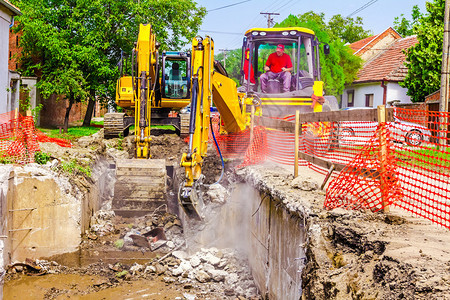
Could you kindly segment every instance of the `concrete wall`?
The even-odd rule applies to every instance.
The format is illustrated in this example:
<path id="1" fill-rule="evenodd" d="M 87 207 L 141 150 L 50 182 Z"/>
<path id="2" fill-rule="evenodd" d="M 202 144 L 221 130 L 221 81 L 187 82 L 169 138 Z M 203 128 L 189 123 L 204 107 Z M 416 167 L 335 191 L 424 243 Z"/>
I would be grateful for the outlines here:
<path id="1" fill-rule="evenodd" d="M 11 16 L 9 11 L 0 4 L 0 66 L 0 113 L 3 113 L 7 112 L 7 95 L 9 87 L 9 74 L 8 70 L 9 50 L 9 27 L 11 20 Z"/>
<path id="2" fill-rule="evenodd" d="M 41 169 L 34 168 L 30 166 L 15 168 L 10 174 L 7 196 L 7 208 L 8 242 L 7 249 L 9 253 L 8 262 L 23 261 L 27 258 L 35 259 L 63 253 L 76 251 L 81 241 L 82 225 L 82 210 L 83 206 L 82 193 L 79 193 L 81 197 L 75 197 L 70 194 L 73 188 L 66 179 L 61 179 L 52 172 L 45 172 Z"/>
<path id="3" fill-rule="evenodd" d="M 279 200 L 271 196 L 263 193 L 259 195 L 255 190 L 257 197 L 248 195 L 252 200 L 253 212 L 255 212 L 251 218 L 251 251 L 249 254 L 249 260 L 253 275 L 260 291 L 264 295 L 268 295 L 269 299 L 300 299 L 302 294 L 301 285 L 301 272 L 304 266 L 306 256 L 304 250 L 305 241 L 306 241 L 304 224 L 302 219 L 297 216 L 292 215 L 281 205 Z"/>

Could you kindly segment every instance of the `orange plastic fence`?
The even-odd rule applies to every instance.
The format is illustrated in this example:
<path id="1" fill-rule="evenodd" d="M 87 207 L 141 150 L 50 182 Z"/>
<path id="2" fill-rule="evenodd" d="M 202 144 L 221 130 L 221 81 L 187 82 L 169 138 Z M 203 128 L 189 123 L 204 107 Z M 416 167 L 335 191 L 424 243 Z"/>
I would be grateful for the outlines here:
<path id="1" fill-rule="evenodd" d="M 53 142 L 65 147 L 69 147 L 72 145 L 68 141 L 61 139 L 50 138 L 41 132 L 35 129 L 33 117 L 29 116 L 22 116 L 13 111 L 4 114 L 0 114 L 0 157 L 4 163 L 13 163 L 24 164 L 34 162 L 34 155 L 36 151 L 39 151 L 39 142 Z"/>
<path id="2" fill-rule="evenodd" d="M 348 122 L 310 123 L 302 125 L 299 151 L 314 157 L 345 166 L 341 173 L 334 172 L 328 185 L 324 207 L 328 209 L 339 207 L 350 209 L 369 209 L 376 212 L 389 205 L 398 207 L 450 229 L 450 133 L 449 126 L 450 114 L 396 108 L 394 113 L 396 121 L 383 124 L 375 122 Z M 261 127 L 254 127 L 254 137 L 251 144 L 249 131 L 230 135 L 219 135 L 217 119 L 214 128 L 224 157 L 241 157 L 243 161 L 242 166 L 261 162 L 267 160 L 289 165 L 294 165 L 294 145 L 295 139 L 293 134 Z M 307 166 L 322 174 L 327 174 L 326 170 L 307 161 L 300 160 L 299 165 Z M 292 116 L 285 120 L 293 120 Z"/>

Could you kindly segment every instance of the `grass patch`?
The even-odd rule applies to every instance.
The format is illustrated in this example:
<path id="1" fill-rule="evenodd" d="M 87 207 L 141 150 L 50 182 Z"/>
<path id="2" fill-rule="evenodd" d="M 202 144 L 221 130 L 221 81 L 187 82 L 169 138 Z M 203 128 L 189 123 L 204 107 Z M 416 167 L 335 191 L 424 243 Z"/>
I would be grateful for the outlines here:
<path id="1" fill-rule="evenodd" d="M 73 141 L 83 136 L 88 136 L 93 134 L 99 131 L 101 129 L 97 127 L 83 127 L 79 126 L 81 127 L 72 127 L 68 128 L 68 133 L 63 133 L 59 134 L 59 129 L 55 129 L 39 128 L 37 128 L 48 136 L 52 138 L 58 138 L 67 139 Z"/>
<path id="2" fill-rule="evenodd" d="M 91 121 L 91 123 L 89 124 L 94 125 L 104 125 L 104 121 L 103 120 L 101 121 Z"/>
<path id="3" fill-rule="evenodd" d="M 88 166 L 85 167 L 80 164 L 74 159 L 70 160 L 72 161 L 62 161 L 60 167 L 60 169 L 66 173 L 73 174 L 79 173 L 80 174 L 84 174 L 89 177 L 91 177 L 92 173 L 91 168 Z"/>
<path id="4" fill-rule="evenodd" d="M 151 125 L 151 128 L 160 129 L 172 130 L 175 131 L 175 128 L 171 125 Z"/>
<path id="5" fill-rule="evenodd" d="M 35 160 L 35 162 L 39 164 L 44 165 L 51 159 L 50 154 L 41 151 L 37 151 L 34 156 Z"/>
<path id="6" fill-rule="evenodd" d="M 405 150 L 396 150 L 395 156 L 400 160 L 400 164 L 402 165 L 405 163 L 402 161 L 407 161 L 411 164 L 423 167 L 425 166 L 429 166 L 433 168 L 450 168 L 450 153 L 440 150 L 436 147 L 425 149 L 416 149 L 411 151 Z"/>

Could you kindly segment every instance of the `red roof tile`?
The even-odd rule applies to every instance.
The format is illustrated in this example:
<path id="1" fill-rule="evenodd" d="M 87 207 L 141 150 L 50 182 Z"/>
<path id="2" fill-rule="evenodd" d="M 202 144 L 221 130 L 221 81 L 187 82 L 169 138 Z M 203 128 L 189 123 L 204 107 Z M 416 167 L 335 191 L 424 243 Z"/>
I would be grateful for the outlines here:
<path id="1" fill-rule="evenodd" d="M 405 59 L 405 54 L 402 52 L 414 45 L 418 42 L 416 36 L 412 36 L 401 39 L 399 39 L 385 49 L 377 56 L 365 64 L 358 74 L 358 79 L 354 82 L 357 83 L 386 80 L 387 81 L 394 81 L 396 82 L 404 80 L 407 73 L 407 69 L 404 65 Z"/>
<path id="2" fill-rule="evenodd" d="M 354 54 L 359 56 L 363 55 L 366 51 L 370 50 L 374 46 L 381 40 L 390 35 L 395 39 L 401 39 L 401 37 L 391 26 L 381 33 L 377 35 L 371 36 L 367 38 L 360 40 L 349 45 L 350 47 L 354 52 Z"/>
<path id="3" fill-rule="evenodd" d="M 371 36 L 364 39 L 357 41 L 353 43 L 349 44 L 349 46 L 353 51 L 354 53 L 362 48 L 371 41 L 375 38 L 377 37 L 375 36 Z"/>

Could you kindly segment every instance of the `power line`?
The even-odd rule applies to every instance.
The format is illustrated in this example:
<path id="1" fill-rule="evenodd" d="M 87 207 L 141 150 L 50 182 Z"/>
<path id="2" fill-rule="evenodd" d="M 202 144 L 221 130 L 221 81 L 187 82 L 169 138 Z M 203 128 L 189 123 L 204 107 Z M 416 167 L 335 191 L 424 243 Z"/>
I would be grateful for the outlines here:
<path id="1" fill-rule="evenodd" d="M 286 3 L 278 9 L 280 11 L 289 4 L 294 1 L 296 0 L 292 0 Z"/>
<path id="2" fill-rule="evenodd" d="M 247 0 L 243 1 L 232 4 L 217 8 L 209 10 L 206 12 L 210 12 L 226 8 L 237 5 L 247 2 L 252 1 L 250 0 Z"/>
<path id="3" fill-rule="evenodd" d="M 215 31 L 208 30 L 199 30 L 199 32 L 212 33 L 222 34 L 237 35 L 241 36 L 243 35 L 242 33 L 232 32 Z"/>
<path id="4" fill-rule="evenodd" d="M 347 16 L 347 18 L 348 18 L 360 12 L 373 4 L 379 0 L 371 0 L 359 8 L 357 9 Z"/>
<path id="5" fill-rule="evenodd" d="M 255 27 L 261 27 L 263 26 L 259 26 L 259 22 L 258 20 L 260 16 L 258 13 L 245 27 L 245 30 Z M 268 11 L 269 11 L 278 6 L 281 6 L 284 1 L 291 1 L 289 0 L 276 0 L 270 4 L 263 10 Z M 234 39 L 228 44 L 232 47 L 234 47 L 236 44 L 238 48 L 240 46 L 241 46 L 243 36 L 242 34 L 242 38 L 238 37 L 237 37 Z"/>
<path id="6" fill-rule="evenodd" d="M 278 13 L 274 13 L 264 12 L 260 12 L 260 14 L 265 15 L 267 15 L 267 27 L 269 28 L 273 26 L 274 24 L 273 18 L 270 17 L 276 15 L 281 15 Z"/>

